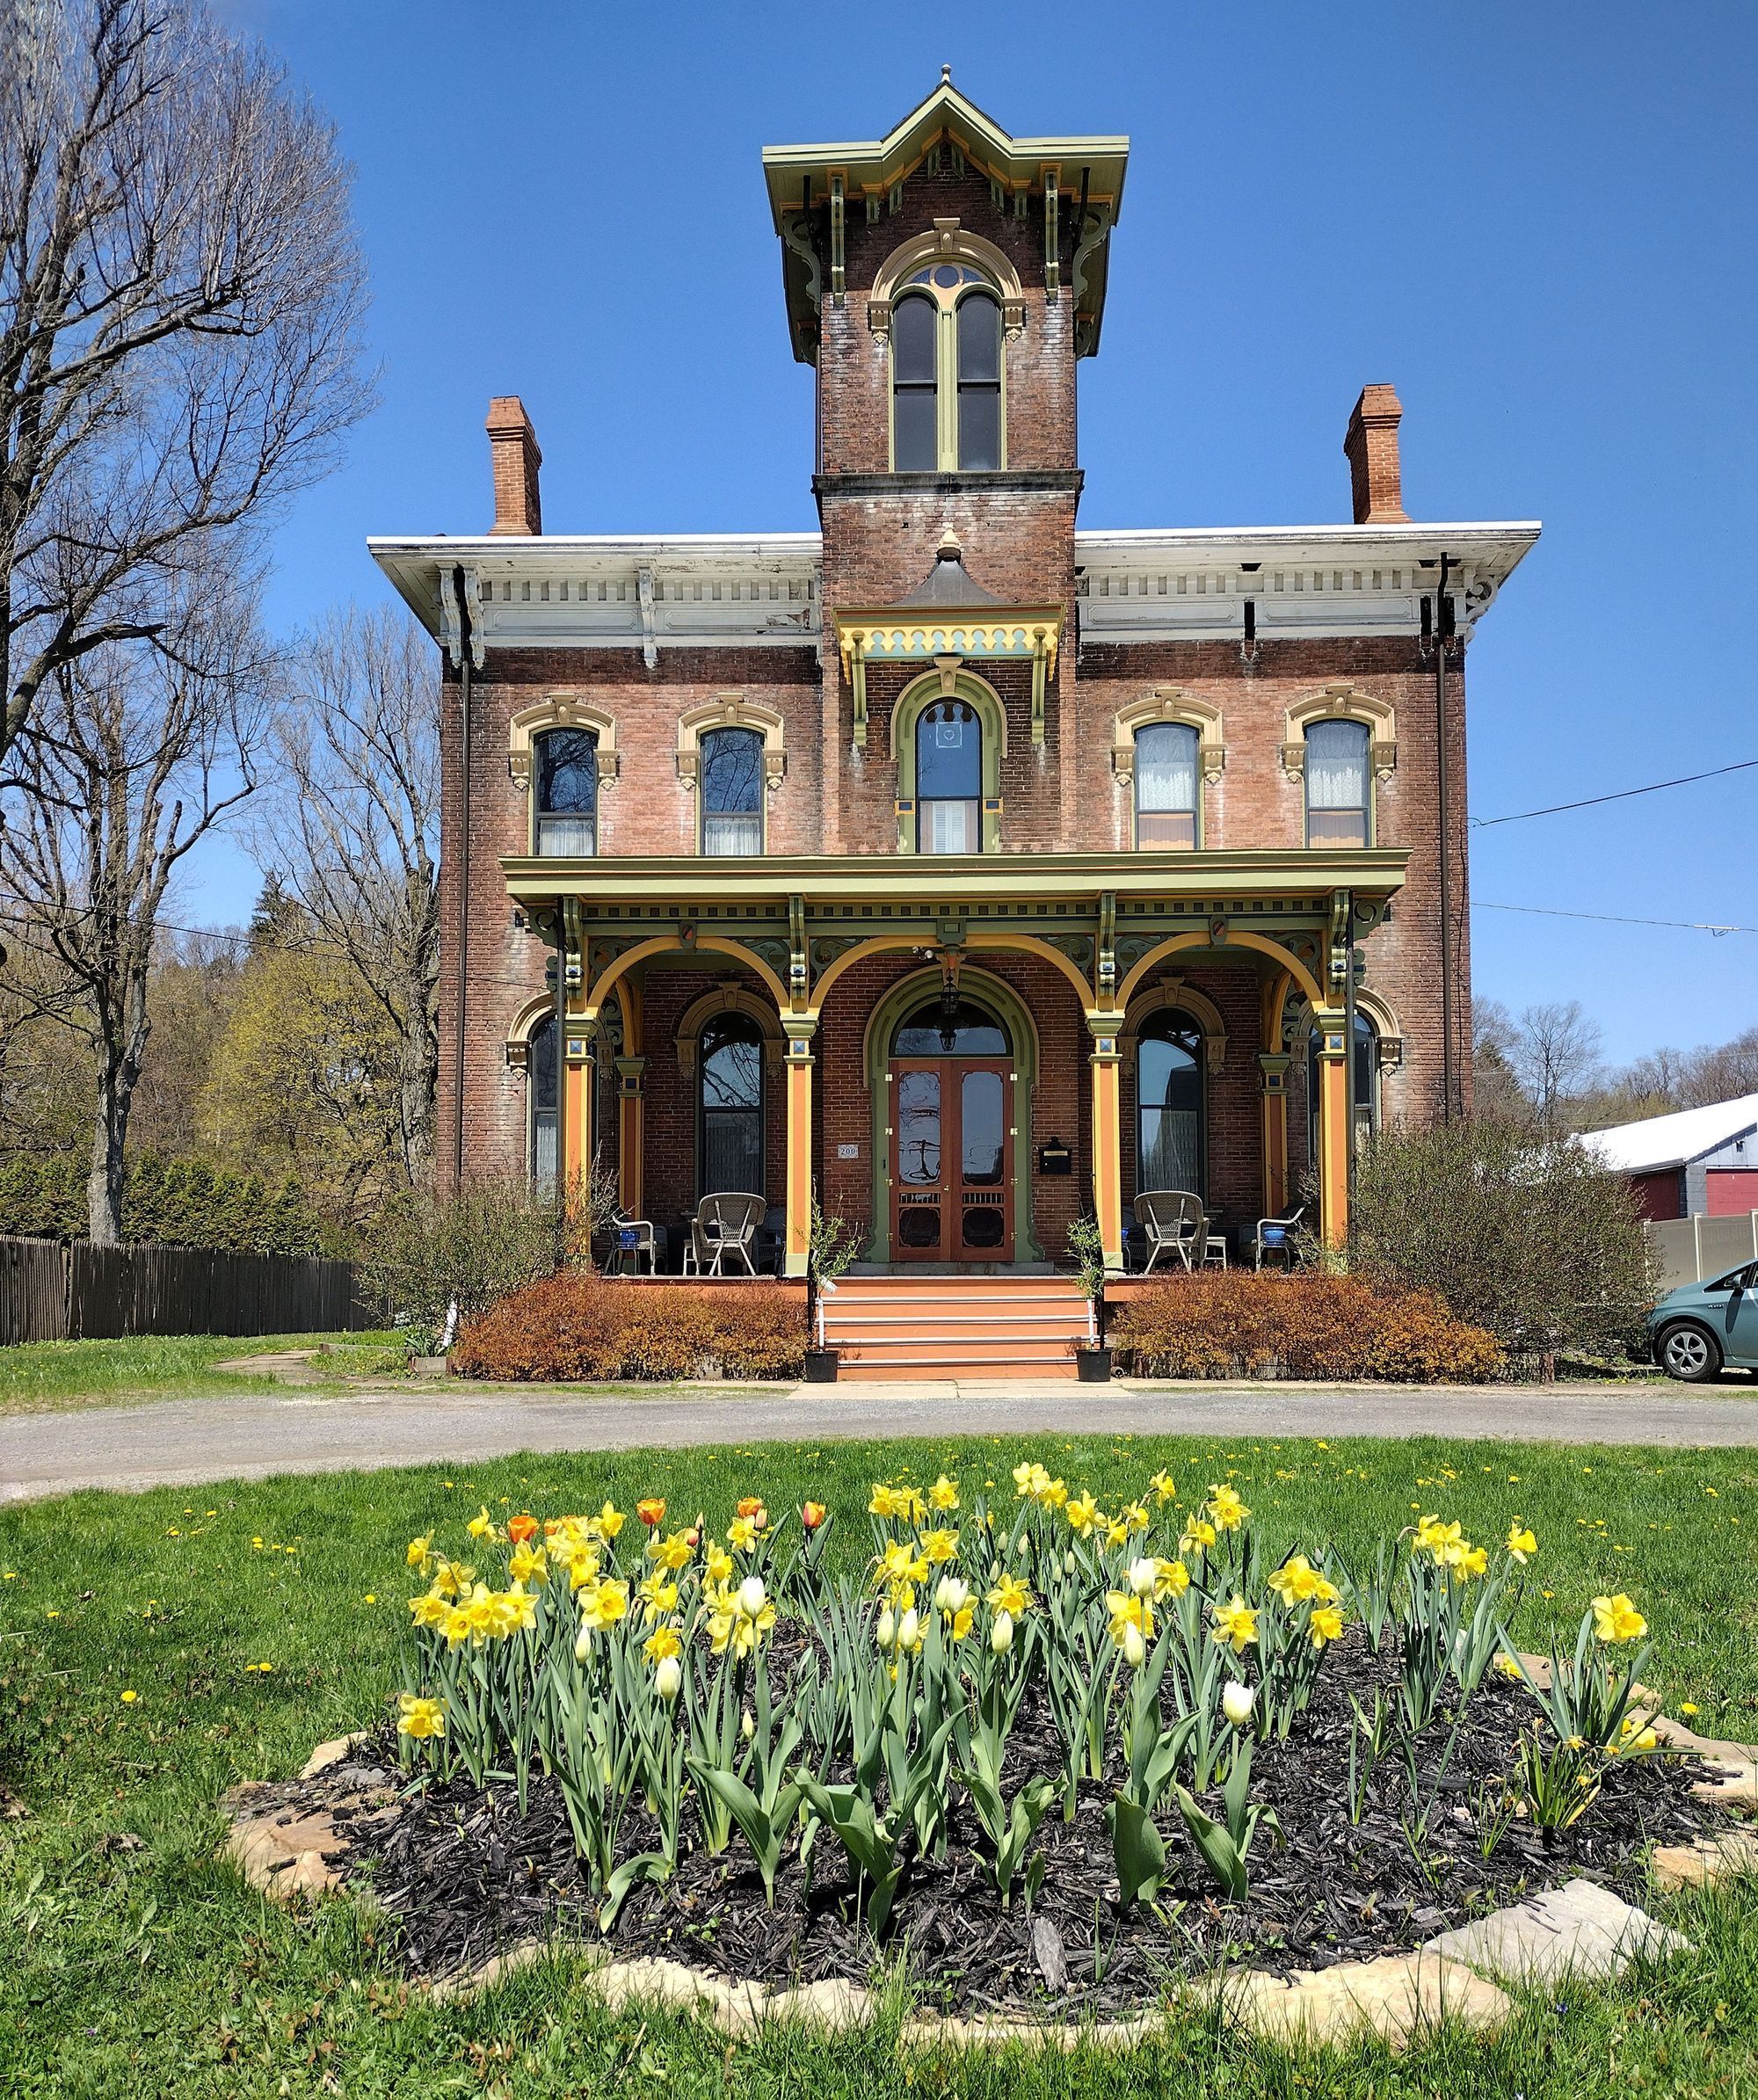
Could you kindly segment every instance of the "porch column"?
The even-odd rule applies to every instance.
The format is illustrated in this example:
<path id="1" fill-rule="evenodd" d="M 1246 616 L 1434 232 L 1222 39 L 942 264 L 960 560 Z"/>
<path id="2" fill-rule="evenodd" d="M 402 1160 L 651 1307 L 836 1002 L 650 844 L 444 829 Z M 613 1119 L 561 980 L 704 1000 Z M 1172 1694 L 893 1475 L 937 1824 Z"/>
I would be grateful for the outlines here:
<path id="1" fill-rule="evenodd" d="M 1124 1016 L 1112 1013 L 1087 1013 L 1086 1021 L 1094 1045 L 1089 1060 L 1092 1072 L 1091 1145 L 1093 1197 L 1108 1275 L 1122 1275 L 1124 1264 L 1122 1201 L 1120 1070 L 1119 1040 Z"/>
<path id="2" fill-rule="evenodd" d="M 1288 1114 L 1287 1076 L 1292 1060 L 1287 1053 L 1260 1052 L 1261 1132 L 1264 1216 L 1284 1216 L 1288 1199 Z"/>
<path id="3" fill-rule="evenodd" d="M 787 1095 L 786 1219 L 784 1240 L 783 1275 L 801 1278 L 809 1273 L 814 1184 L 812 1151 L 813 1124 L 813 1044 L 817 1026 L 816 1018 L 786 1014 L 781 1017 L 788 1040 L 785 1063 Z"/>
<path id="4" fill-rule="evenodd" d="M 1320 1009 L 1314 1014 L 1318 1043 L 1318 1165 L 1320 1190 L 1320 1223 L 1325 1245 L 1333 1248 L 1343 1246 L 1348 1232 L 1348 1175 L 1350 1134 L 1348 1128 L 1347 1045 L 1349 1039 L 1342 1011 Z"/>
<path id="5" fill-rule="evenodd" d="M 597 1021 L 570 1014 L 563 1028 L 562 1086 L 558 1126 L 557 1191 L 565 1202 L 577 1188 L 584 1195 L 592 1169 L 597 1139 L 593 1125 Z"/>
<path id="6" fill-rule="evenodd" d="M 619 1083 L 619 1191 L 623 1211 L 637 1218 L 643 1214 L 644 1140 L 644 1056 L 624 1056 L 615 1060 Z"/>

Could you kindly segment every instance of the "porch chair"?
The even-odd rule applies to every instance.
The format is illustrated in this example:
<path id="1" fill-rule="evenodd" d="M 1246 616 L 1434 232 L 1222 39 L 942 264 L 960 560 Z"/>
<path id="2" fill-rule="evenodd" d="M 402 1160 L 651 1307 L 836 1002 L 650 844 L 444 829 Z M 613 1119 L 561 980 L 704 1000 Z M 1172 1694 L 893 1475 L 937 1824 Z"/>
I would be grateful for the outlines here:
<path id="1" fill-rule="evenodd" d="M 1296 1257 L 1292 1236 L 1304 1215 L 1307 1208 L 1304 1203 L 1292 1213 L 1282 1217 L 1267 1217 L 1259 1219 L 1253 1243 L 1253 1268 L 1260 1270 L 1267 1255 L 1281 1255 L 1284 1268 L 1293 1268 Z"/>
<path id="2" fill-rule="evenodd" d="M 1195 1266 L 1194 1257 L 1206 1253 L 1206 1220 L 1202 1199 L 1190 1191 L 1157 1190 L 1139 1193 L 1134 1202 L 1135 1214 L 1146 1236 L 1148 1253 L 1143 1274 L 1151 1274 L 1162 1253 L 1174 1253 L 1188 1272 Z"/>
<path id="3" fill-rule="evenodd" d="M 691 1224 L 690 1239 L 685 1253 L 686 1272 L 721 1276 L 724 1261 L 730 1255 L 742 1261 L 748 1275 L 756 1275 L 752 1247 L 767 1207 L 762 1195 L 723 1192 L 704 1196 Z"/>
<path id="4" fill-rule="evenodd" d="M 618 1209 L 611 1213 L 611 1258 L 620 1270 L 626 1262 L 633 1264 L 633 1273 L 640 1275 L 642 1260 L 645 1259 L 649 1275 L 657 1273 L 658 1262 L 658 1243 L 655 1226 L 650 1221 L 635 1217 Z"/>

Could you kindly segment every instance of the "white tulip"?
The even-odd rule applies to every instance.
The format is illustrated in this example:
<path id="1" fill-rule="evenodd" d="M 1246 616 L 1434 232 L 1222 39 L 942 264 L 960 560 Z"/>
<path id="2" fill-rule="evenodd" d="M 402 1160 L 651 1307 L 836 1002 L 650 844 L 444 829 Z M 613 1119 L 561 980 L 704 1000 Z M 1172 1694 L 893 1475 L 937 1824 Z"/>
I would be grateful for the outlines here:
<path id="1" fill-rule="evenodd" d="M 1072 1575 L 1076 1573 L 1078 1565 L 1076 1555 L 1071 1548 L 1064 1554 L 1063 1566 L 1064 1573 Z"/>
<path id="2" fill-rule="evenodd" d="M 919 1611 L 912 1608 L 904 1613 L 897 1627 L 898 1646 L 904 1650 L 912 1650 L 919 1645 L 920 1638 L 920 1623 Z"/>
<path id="3" fill-rule="evenodd" d="M 948 1615 L 955 1615 L 968 1603 L 970 1596 L 969 1584 L 960 1578 L 948 1576 L 941 1579 L 936 1588 L 935 1602 L 939 1610 Z"/>
<path id="4" fill-rule="evenodd" d="M 740 1725 L 741 1735 L 745 1741 L 751 1741 L 754 1735 L 754 1718 L 747 1711 L 742 1717 Z"/>
<path id="5" fill-rule="evenodd" d="M 746 1577 L 740 1584 L 737 1593 L 737 1600 L 740 1611 L 747 1619 L 755 1620 L 762 1610 L 766 1600 L 766 1588 L 761 1577 L 753 1574 Z"/>
<path id="6" fill-rule="evenodd" d="M 1144 1660 L 1146 1651 L 1145 1641 L 1139 1627 L 1132 1623 L 1125 1627 L 1122 1646 L 1122 1651 L 1126 1662 L 1132 1668 L 1139 1668 Z"/>
<path id="7" fill-rule="evenodd" d="M 894 1614 L 888 1605 L 882 1610 L 875 1631 L 875 1643 L 880 1651 L 887 1651 L 893 1646 L 896 1629 Z"/>
<path id="8" fill-rule="evenodd" d="M 1130 1589 L 1137 1597 L 1145 1597 L 1152 1592 L 1158 1579 L 1159 1569 L 1157 1560 L 1148 1556 L 1134 1559 L 1130 1566 L 1128 1578 Z"/>
<path id="9" fill-rule="evenodd" d="M 592 1631 L 589 1624 L 582 1623 L 574 1646 L 574 1656 L 577 1662 L 585 1663 L 591 1650 Z"/>
<path id="10" fill-rule="evenodd" d="M 1251 1687 L 1239 1681 L 1230 1681 L 1224 1689 L 1222 1696 L 1223 1711 L 1227 1719 L 1237 1727 L 1243 1726 L 1251 1717 L 1254 1703 L 1254 1692 Z"/>
<path id="11" fill-rule="evenodd" d="M 655 1673 L 655 1689 L 661 1699 L 668 1704 L 676 1699 L 681 1688 L 682 1672 L 680 1661 L 676 1656 L 665 1656 L 657 1663 Z"/>
<path id="12" fill-rule="evenodd" d="M 1005 1611 L 996 1613 L 991 1633 L 991 1645 L 992 1652 L 998 1655 L 1005 1654 L 1010 1650 L 1013 1641 L 1014 1622 L 1012 1615 Z"/>

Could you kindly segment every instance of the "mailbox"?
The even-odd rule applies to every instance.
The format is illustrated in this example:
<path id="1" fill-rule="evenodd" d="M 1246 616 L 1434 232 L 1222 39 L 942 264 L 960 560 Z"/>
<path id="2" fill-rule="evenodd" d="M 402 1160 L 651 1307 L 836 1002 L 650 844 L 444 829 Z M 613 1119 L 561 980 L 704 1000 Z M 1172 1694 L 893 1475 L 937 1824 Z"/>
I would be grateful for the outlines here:
<path id="1" fill-rule="evenodd" d="M 1038 1149 L 1038 1173 L 1044 1176 L 1068 1176 L 1072 1172 L 1072 1154 L 1070 1149 L 1053 1136 L 1050 1142 Z"/>

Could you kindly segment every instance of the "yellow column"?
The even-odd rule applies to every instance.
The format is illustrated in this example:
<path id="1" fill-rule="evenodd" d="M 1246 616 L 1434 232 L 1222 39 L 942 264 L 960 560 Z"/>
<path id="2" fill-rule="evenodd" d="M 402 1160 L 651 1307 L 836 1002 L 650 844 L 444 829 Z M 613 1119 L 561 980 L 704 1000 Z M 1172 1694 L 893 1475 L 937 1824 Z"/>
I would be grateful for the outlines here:
<path id="1" fill-rule="evenodd" d="M 1334 1248 L 1344 1246 L 1348 1232 L 1348 1168 L 1350 1134 L 1348 1128 L 1345 1017 L 1340 1011 L 1320 1010 L 1313 1016 L 1318 1036 L 1318 1160 L 1322 1236 L 1326 1246 Z"/>
<path id="2" fill-rule="evenodd" d="M 816 1019 L 783 1015 L 788 1039 L 785 1064 L 787 1092 L 786 1217 L 782 1274 L 790 1277 L 804 1277 L 809 1270 L 813 1199 L 812 1044 L 817 1025 Z"/>
<path id="3" fill-rule="evenodd" d="M 644 1130 L 644 1056 L 618 1057 L 616 1066 L 619 1078 L 619 1195 L 623 1210 L 633 1217 L 642 1216 L 643 1195 Z"/>
<path id="4" fill-rule="evenodd" d="M 1288 1116 L 1287 1077 L 1291 1060 L 1288 1053 L 1260 1053 L 1264 1216 L 1284 1216 L 1288 1197 Z"/>
<path id="5" fill-rule="evenodd" d="M 1092 1072 L 1091 1145 L 1093 1197 L 1108 1274 L 1121 1275 L 1124 1267 L 1122 1198 L 1120 1067 L 1119 1035 L 1123 1022 L 1122 1014 L 1088 1012 L 1086 1019 L 1095 1046 L 1089 1059 Z"/>

